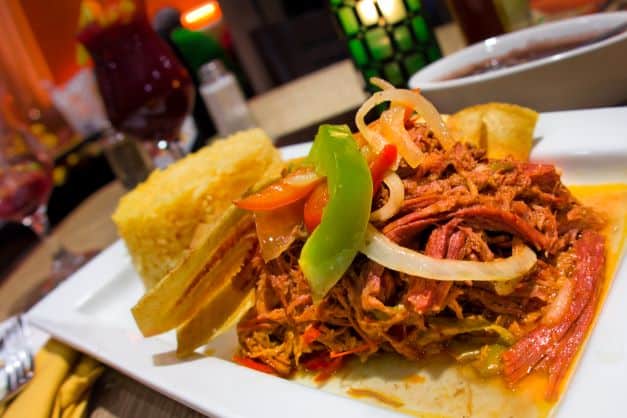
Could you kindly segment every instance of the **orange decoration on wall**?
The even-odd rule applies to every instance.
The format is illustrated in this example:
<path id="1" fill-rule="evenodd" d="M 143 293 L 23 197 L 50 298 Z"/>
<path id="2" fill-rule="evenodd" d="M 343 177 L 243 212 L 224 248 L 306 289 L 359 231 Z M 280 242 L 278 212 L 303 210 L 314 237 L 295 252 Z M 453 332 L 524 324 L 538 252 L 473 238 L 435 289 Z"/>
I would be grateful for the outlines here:
<path id="1" fill-rule="evenodd" d="M 8 93 L 13 95 L 14 105 L 19 111 L 25 113 L 31 108 L 46 107 L 50 105 L 50 100 L 45 85 L 53 80 L 50 69 L 39 43 L 30 26 L 26 14 L 18 0 L 4 0 L 0 5 L 0 26 L 2 30 L 2 42 L 0 42 L 0 79 L 12 90 Z"/>

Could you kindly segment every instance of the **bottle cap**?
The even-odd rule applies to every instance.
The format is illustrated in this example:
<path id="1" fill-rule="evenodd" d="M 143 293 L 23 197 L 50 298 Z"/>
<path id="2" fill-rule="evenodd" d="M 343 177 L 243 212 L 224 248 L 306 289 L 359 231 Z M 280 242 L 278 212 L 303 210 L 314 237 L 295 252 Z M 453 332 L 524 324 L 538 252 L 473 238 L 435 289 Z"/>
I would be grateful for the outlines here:
<path id="1" fill-rule="evenodd" d="M 227 74 L 228 72 L 225 67 L 221 60 L 215 59 L 203 65 L 202 65 L 198 71 L 200 79 L 202 83 L 212 83 L 216 81 L 221 77 Z"/>

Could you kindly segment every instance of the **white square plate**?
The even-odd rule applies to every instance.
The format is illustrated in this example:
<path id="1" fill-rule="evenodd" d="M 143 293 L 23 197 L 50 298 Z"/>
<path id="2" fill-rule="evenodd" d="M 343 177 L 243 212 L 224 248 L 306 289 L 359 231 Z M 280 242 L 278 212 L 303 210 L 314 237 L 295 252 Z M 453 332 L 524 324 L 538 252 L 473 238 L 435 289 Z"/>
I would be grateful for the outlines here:
<path id="1" fill-rule="evenodd" d="M 227 333 L 211 343 L 214 355 L 181 362 L 174 359 L 175 339 L 173 333 L 147 339 L 142 337 L 131 316 L 130 309 L 143 293 L 143 287 L 133 268 L 123 243 L 118 241 L 57 288 L 28 313 L 30 322 L 55 337 L 168 396 L 202 413 L 223 417 L 385 417 L 402 416 L 393 411 L 253 371 L 228 361 L 233 353 L 237 343 L 234 333 Z M 532 160 L 555 163 L 564 170 L 563 180 L 567 184 L 627 182 L 627 107 L 541 114 L 536 130 L 537 143 L 532 153 Z M 625 391 L 624 381 L 627 376 L 627 329 L 624 325 L 627 314 L 627 304 L 622 301 L 627 294 L 627 266 L 622 262 L 576 372 L 563 398 L 557 414 L 561 417 L 623 416 Z M 311 144 L 302 144 L 282 149 L 283 157 L 290 158 L 306 154 Z"/>

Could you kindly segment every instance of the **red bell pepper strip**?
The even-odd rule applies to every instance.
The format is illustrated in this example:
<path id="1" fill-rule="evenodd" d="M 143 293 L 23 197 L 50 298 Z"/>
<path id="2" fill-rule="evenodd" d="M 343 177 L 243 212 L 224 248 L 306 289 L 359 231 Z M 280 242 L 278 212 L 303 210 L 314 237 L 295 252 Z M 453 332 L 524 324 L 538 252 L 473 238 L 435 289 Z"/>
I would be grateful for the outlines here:
<path id="1" fill-rule="evenodd" d="M 407 106 L 406 108 L 405 106 L 404 120 L 405 122 L 409 121 L 414 112 L 414 110 L 411 106 Z"/>
<path id="2" fill-rule="evenodd" d="M 318 184 L 318 185 L 309 196 L 304 206 L 304 222 L 308 232 L 311 234 L 320 223 L 322 218 L 323 211 L 327 204 L 329 199 L 328 187 L 326 182 Z"/>
<path id="3" fill-rule="evenodd" d="M 271 367 L 265 364 L 256 361 L 250 358 L 235 355 L 233 357 L 233 361 L 243 366 L 265 373 L 275 375 L 277 374 L 275 370 Z"/>
<path id="4" fill-rule="evenodd" d="M 309 324 L 302 335 L 303 341 L 307 346 L 314 342 L 321 334 L 321 330 L 312 324 Z"/>
<path id="5" fill-rule="evenodd" d="M 333 359 L 343 357 L 352 354 L 354 354 L 366 351 L 371 347 L 368 343 L 364 343 L 364 344 L 357 346 L 353 349 L 347 350 L 340 352 L 330 352 L 330 358 Z"/>
<path id="6" fill-rule="evenodd" d="M 308 232 L 311 234 L 321 221 L 323 210 L 328 201 L 328 188 L 326 183 L 320 183 L 309 196 L 305 204 L 304 211 L 304 221 Z M 391 144 L 387 144 L 383 149 L 370 164 L 370 169 L 373 182 L 373 189 L 375 194 L 381 184 L 384 176 L 387 171 L 394 163 L 397 157 L 397 147 Z"/>
<path id="7" fill-rule="evenodd" d="M 327 352 L 322 352 L 309 359 L 302 362 L 303 366 L 307 369 L 318 373 L 314 379 L 317 382 L 322 382 L 326 380 L 342 367 L 343 363 L 343 357 L 331 359 Z"/>
<path id="8" fill-rule="evenodd" d="M 372 178 L 374 194 L 377 192 L 382 182 L 386 172 L 392 167 L 397 158 L 397 147 L 391 144 L 387 144 L 369 165 Z"/>
<path id="9" fill-rule="evenodd" d="M 318 373 L 314 380 L 319 383 L 327 380 L 337 371 L 343 366 L 343 358 L 336 358 L 331 360 L 327 368 Z"/>
<path id="10" fill-rule="evenodd" d="M 289 205 L 308 196 L 311 192 L 323 179 L 311 170 L 301 169 L 292 173 L 272 184 L 261 191 L 234 202 L 240 208 L 253 211 L 269 211 Z"/>

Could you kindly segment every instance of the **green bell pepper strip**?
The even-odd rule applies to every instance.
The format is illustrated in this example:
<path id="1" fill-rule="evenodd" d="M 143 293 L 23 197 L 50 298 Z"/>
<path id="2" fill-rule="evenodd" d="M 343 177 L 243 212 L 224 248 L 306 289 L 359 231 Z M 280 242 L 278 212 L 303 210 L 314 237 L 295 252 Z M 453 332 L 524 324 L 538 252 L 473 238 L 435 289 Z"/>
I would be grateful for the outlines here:
<path id="1" fill-rule="evenodd" d="M 474 340 L 470 339 L 469 341 L 454 341 L 447 343 L 446 351 L 455 358 L 456 361 L 463 364 L 468 364 L 474 368 L 481 377 L 488 377 L 497 375 L 501 373 L 503 368 L 502 359 L 502 355 L 508 348 L 508 346 L 500 343 L 489 344 L 480 346 L 476 345 Z"/>
<path id="2" fill-rule="evenodd" d="M 474 367 L 481 377 L 489 377 L 499 375 L 502 371 L 503 366 L 502 363 L 502 355 L 509 347 L 499 344 L 489 344 L 491 345 L 486 345 L 481 348 L 480 353 L 477 359 L 470 364 Z"/>
<path id="3" fill-rule="evenodd" d="M 299 264 L 310 285 L 315 302 L 321 300 L 346 271 L 363 244 L 371 210 L 373 187 L 368 165 L 349 129 L 346 125 L 322 125 L 319 129 L 306 162 L 313 166 L 319 175 L 326 176 L 329 193 L 329 200 L 323 212 L 321 222 L 305 243 L 300 255 Z"/>
<path id="4" fill-rule="evenodd" d="M 461 320 L 457 319 L 438 317 L 429 318 L 427 322 L 429 328 L 417 339 L 418 345 L 426 345 L 430 343 L 444 340 L 457 335 L 481 331 L 492 332 L 498 335 L 500 341 L 505 345 L 513 345 L 516 340 L 513 334 L 504 327 L 491 322 L 481 316 L 468 316 Z"/>

